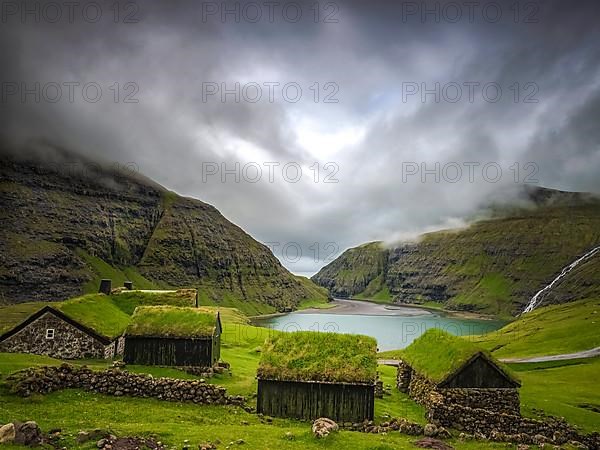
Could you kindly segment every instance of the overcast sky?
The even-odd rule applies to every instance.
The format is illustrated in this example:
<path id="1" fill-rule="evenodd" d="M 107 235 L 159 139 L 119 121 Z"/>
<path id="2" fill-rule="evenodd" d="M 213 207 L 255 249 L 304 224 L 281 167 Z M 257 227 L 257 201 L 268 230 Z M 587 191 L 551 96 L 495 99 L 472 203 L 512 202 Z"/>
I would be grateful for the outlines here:
<path id="1" fill-rule="evenodd" d="M 87 155 L 122 164 L 134 163 L 138 170 L 170 189 L 215 205 L 227 217 L 263 243 L 273 243 L 274 252 L 292 272 L 311 275 L 344 249 L 372 240 L 397 241 L 424 231 L 462 225 L 497 192 L 511 192 L 518 181 L 567 190 L 600 191 L 600 5 L 598 1 L 485 2 L 366 2 L 285 2 L 110 2 L 81 2 L 76 6 L 47 2 L 3 2 L 0 27 L 3 136 L 16 141 L 43 138 Z"/>

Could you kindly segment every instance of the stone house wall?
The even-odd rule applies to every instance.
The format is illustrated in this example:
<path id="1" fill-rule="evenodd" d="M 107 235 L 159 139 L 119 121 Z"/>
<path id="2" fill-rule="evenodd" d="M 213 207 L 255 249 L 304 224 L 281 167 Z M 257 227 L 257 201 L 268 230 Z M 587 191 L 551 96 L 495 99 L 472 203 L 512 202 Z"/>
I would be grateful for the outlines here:
<path id="1" fill-rule="evenodd" d="M 443 398 L 445 403 L 476 409 L 482 409 L 497 413 L 502 413 L 514 415 L 520 415 L 520 400 L 518 390 L 510 388 L 499 388 L 479 389 L 471 388 L 467 389 L 463 388 L 447 388 L 443 389 L 439 388 L 437 390 Z"/>
<path id="2" fill-rule="evenodd" d="M 410 395 L 413 399 L 427 408 L 433 407 L 441 402 L 446 405 L 453 405 L 486 410 L 496 413 L 502 413 L 514 415 L 520 415 L 520 400 L 518 390 L 511 388 L 439 388 L 427 378 L 412 370 L 409 365 L 402 363 L 398 366 L 397 383 L 398 389 Z"/>
<path id="3" fill-rule="evenodd" d="M 114 344 L 106 345 L 74 326 L 58 317 L 50 312 L 46 312 L 39 318 L 0 343 L 0 351 L 5 352 L 31 353 L 50 356 L 61 359 L 106 358 L 106 354 L 110 352 L 107 348 Z M 54 335 L 52 339 L 48 339 L 46 335 L 48 329 L 54 330 Z M 114 348 L 109 357 L 113 356 Z"/>

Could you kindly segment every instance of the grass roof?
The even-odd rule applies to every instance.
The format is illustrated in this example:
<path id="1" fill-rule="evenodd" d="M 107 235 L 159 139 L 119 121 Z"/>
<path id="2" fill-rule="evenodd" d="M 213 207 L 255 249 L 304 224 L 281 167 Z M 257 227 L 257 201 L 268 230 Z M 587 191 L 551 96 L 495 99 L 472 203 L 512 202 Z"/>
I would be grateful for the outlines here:
<path id="1" fill-rule="evenodd" d="M 463 338 L 435 328 L 427 331 L 401 352 L 401 358 L 415 370 L 436 383 L 440 383 L 459 369 L 474 356 L 480 352 L 491 360 L 504 372 L 506 376 L 516 381 L 517 379 L 506 366 L 493 358 L 487 351 Z"/>
<path id="2" fill-rule="evenodd" d="M 112 301 L 128 315 L 132 315 L 136 308 L 140 306 L 156 306 L 160 305 L 184 307 L 195 307 L 196 289 L 181 289 L 179 290 L 155 291 L 149 291 L 137 290 L 131 291 L 125 290 L 119 293 L 111 295 Z"/>
<path id="3" fill-rule="evenodd" d="M 264 344 L 258 370 L 258 378 L 286 381 L 316 381 L 357 383 L 374 382 L 376 378 L 377 360 L 376 352 L 377 344 L 375 338 L 359 335 L 313 332 L 294 332 L 292 333 L 282 333 L 269 337 Z"/>
<path id="4" fill-rule="evenodd" d="M 208 337 L 212 336 L 215 329 L 216 321 L 216 313 L 210 313 L 205 310 L 194 308 L 163 306 L 144 306 L 136 308 L 125 334 L 129 336 L 152 337 L 189 338 L 202 337 Z"/>
<path id="5" fill-rule="evenodd" d="M 129 316 L 114 304 L 108 296 L 101 294 L 91 294 L 58 303 L 54 303 L 49 305 L 59 310 L 72 319 L 93 330 L 97 333 L 106 337 L 113 339 L 121 335 L 125 330 L 129 322 Z"/>

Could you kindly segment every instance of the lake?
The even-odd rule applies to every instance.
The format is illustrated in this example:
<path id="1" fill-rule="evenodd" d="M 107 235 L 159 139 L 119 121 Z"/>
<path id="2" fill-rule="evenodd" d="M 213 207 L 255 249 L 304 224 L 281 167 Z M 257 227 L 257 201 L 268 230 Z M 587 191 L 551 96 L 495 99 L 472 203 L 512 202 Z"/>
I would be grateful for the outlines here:
<path id="1" fill-rule="evenodd" d="M 361 334 L 372 336 L 377 339 L 379 351 L 404 348 L 428 329 L 433 328 L 440 328 L 453 334 L 462 336 L 486 333 L 500 328 L 507 323 L 503 321 L 466 318 L 456 316 L 446 313 L 412 307 L 378 304 L 362 301 L 337 299 L 333 302 L 336 308 L 322 310 L 316 309 L 257 319 L 253 321 L 258 326 L 285 331 L 314 331 Z"/>

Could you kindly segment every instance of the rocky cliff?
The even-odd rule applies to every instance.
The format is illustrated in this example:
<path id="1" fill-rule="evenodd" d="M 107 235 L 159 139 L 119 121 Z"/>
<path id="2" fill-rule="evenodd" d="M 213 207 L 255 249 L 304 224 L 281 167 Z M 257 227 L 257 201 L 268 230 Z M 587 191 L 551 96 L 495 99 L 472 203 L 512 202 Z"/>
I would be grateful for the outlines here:
<path id="1" fill-rule="evenodd" d="M 436 232 L 423 235 L 415 243 L 405 243 L 386 248 L 380 243 L 371 243 L 347 251 L 313 277 L 313 281 L 328 288 L 333 295 L 385 299 L 399 303 L 434 303 L 452 309 L 484 312 L 504 316 L 516 314 L 522 310 L 532 295 L 551 281 L 567 265 L 593 247 L 600 244 L 600 199 L 583 194 L 567 193 L 545 189 L 527 191 L 530 206 L 496 209 L 492 218 L 478 221 L 465 229 Z M 543 304 L 567 302 L 600 294 L 600 256 L 596 256 L 569 274 L 544 300 Z"/>
<path id="2" fill-rule="evenodd" d="M 314 297 L 316 291 L 308 287 L 285 269 L 268 249 L 222 216 L 216 208 L 198 200 L 181 197 L 138 175 L 125 174 L 94 164 L 86 165 L 84 170 L 66 170 L 66 163 L 52 164 L 27 161 L 4 155 L 0 160 L 0 302 L 9 303 L 37 300 L 59 300 L 97 290 L 99 278 L 109 277 L 118 285 L 127 278 L 140 288 L 199 287 L 201 301 L 212 304 L 255 305 L 246 311 L 264 312 L 296 307 L 302 299 Z"/>

